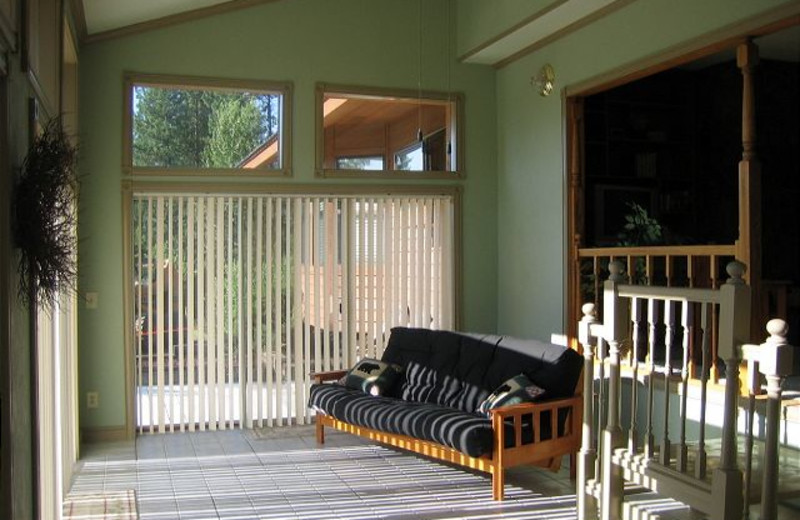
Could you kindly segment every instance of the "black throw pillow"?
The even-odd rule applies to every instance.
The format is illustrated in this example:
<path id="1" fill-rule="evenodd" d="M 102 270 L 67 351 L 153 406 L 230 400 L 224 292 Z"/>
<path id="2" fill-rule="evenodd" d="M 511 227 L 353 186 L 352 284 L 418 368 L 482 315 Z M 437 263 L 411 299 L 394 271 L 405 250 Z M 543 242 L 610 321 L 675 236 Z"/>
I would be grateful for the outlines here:
<path id="1" fill-rule="evenodd" d="M 488 417 L 491 417 L 490 409 L 517 404 L 525 402 L 533 402 L 542 396 L 546 391 L 536 385 L 524 374 L 520 374 L 508 380 L 501 385 L 479 405 L 478 411 Z"/>
<path id="2" fill-rule="evenodd" d="M 363 391 L 365 393 L 373 395 L 384 395 L 392 386 L 403 371 L 403 367 L 378 360 L 370 358 L 365 358 L 360 361 L 352 368 L 348 372 L 344 377 L 342 383 L 346 387 Z"/>

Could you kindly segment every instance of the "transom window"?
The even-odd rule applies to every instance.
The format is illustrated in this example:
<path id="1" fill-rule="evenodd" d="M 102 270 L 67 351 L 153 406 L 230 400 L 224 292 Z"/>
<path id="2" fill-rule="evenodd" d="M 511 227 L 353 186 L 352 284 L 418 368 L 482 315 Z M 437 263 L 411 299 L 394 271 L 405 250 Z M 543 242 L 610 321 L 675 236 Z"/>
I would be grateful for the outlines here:
<path id="1" fill-rule="evenodd" d="M 417 178 L 453 178 L 459 176 L 463 169 L 461 134 L 459 127 L 462 97 L 456 94 L 390 90 L 386 89 L 317 85 L 317 172 L 323 177 L 410 176 Z"/>
<path id="2" fill-rule="evenodd" d="M 290 173 L 287 146 L 292 85 L 285 83 L 164 76 L 128 75 L 126 79 L 125 96 L 126 103 L 125 120 L 126 126 L 125 167 L 134 173 L 157 174 L 242 174 L 249 172 L 264 175 L 284 175 Z"/>

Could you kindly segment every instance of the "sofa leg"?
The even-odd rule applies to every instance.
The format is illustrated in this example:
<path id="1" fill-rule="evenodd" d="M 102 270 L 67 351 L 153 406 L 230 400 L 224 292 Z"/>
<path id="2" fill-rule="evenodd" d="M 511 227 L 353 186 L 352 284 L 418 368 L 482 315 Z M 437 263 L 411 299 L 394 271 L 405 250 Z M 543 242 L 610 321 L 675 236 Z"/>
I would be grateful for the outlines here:
<path id="1" fill-rule="evenodd" d="M 325 439 L 324 432 L 324 426 L 322 422 L 318 416 L 316 423 L 316 440 L 318 444 L 324 444 Z"/>
<path id="2" fill-rule="evenodd" d="M 498 468 L 492 475 L 492 496 L 493 500 L 498 501 L 502 501 L 504 498 L 504 469 Z"/>

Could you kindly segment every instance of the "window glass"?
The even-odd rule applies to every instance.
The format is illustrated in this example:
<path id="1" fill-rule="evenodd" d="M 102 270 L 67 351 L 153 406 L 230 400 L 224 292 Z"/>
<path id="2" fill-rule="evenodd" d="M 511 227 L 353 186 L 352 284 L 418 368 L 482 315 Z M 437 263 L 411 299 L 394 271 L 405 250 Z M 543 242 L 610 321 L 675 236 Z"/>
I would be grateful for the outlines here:
<path id="1" fill-rule="evenodd" d="M 422 143 L 418 143 L 395 154 L 395 170 L 416 171 L 421 171 L 424 169 L 423 152 L 423 148 Z"/>
<path id="2" fill-rule="evenodd" d="M 317 90 L 318 132 L 317 169 L 322 176 L 369 176 L 368 170 L 397 175 L 413 172 L 424 172 L 425 176 L 444 178 L 456 176 L 462 167 L 459 159 L 462 148 L 459 144 L 459 115 L 462 97 L 457 94 L 415 92 L 380 89 L 320 85 Z"/>
<path id="3" fill-rule="evenodd" d="M 339 169 L 366 170 L 379 171 L 384 169 L 384 158 L 381 156 L 373 156 L 369 157 L 338 157 L 336 163 L 336 168 Z"/>
<path id="4" fill-rule="evenodd" d="M 132 78 L 128 83 L 129 108 L 127 116 L 129 125 L 128 164 L 135 171 L 197 171 L 201 170 L 234 171 L 284 172 L 288 167 L 285 155 L 284 131 L 287 123 L 285 119 L 288 89 L 280 86 L 271 90 L 268 85 L 218 86 L 219 80 L 208 86 L 202 84 L 202 80 L 185 80 L 166 78 L 159 84 L 159 78 L 142 81 Z"/>

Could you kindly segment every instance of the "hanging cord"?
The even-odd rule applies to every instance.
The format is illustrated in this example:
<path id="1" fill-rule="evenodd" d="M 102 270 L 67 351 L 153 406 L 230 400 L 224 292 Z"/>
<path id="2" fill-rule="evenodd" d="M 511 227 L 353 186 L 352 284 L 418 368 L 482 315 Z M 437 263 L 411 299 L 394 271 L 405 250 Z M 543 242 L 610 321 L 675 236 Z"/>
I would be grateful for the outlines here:
<path id="1" fill-rule="evenodd" d="M 446 64 L 447 102 L 448 114 L 450 114 L 452 105 L 451 92 L 451 44 L 451 22 L 450 1 L 446 1 L 446 52 L 445 56 Z M 449 131 L 447 133 L 447 140 L 446 153 L 448 157 L 446 168 L 452 171 L 452 136 L 453 130 L 452 125 L 448 122 Z"/>
<path id="2" fill-rule="evenodd" d="M 418 0 L 418 5 L 418 127 L 417 138 L 420 143 L 423 142 L 422 119 L 422 38 L 422 25 L 423 21 L 422 10 L 422 0 Z"/>

